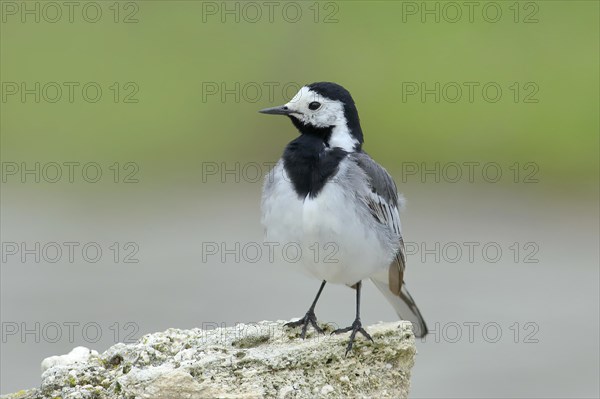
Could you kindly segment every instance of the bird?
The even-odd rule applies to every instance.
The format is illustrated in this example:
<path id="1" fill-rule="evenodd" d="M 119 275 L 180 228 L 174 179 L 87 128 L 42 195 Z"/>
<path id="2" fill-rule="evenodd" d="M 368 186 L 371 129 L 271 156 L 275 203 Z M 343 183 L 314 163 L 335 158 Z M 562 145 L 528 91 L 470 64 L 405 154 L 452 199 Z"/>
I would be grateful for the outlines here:
<path id="1" fill-rule="evenodd" d="M 300 260 L 293 263 L 322 282 L 306 316 L 285 325 L 293 328 L 302 327 L 300 335 L 304 340 L 309 324 L 319 333 L 325 332 L 317 323 L 315 308 L 326 283 L 344 284 L 356 290 L 355 320 L 349 327 L 337 329 L 331 334 L 350 333 L 345 355 L 351 351 L 358 332 L 370 341 L 374 340 L 361 324 L 360 309 L 362 280 L 370 279 L 393 307 L 400 319 L 412 321 L 414 336 L 423 338 L 428 332 L 427 326 L 404 281 L 406 258 L 399 214 L 401 203 L 396 184 L 388 172 L 362 150 L 364 139 L 356 105 L 349 91 L 334 82 L 317 82 L 302 86 L 296 95 L 285 105 L 259 110 L 263 114 L 287 116 L 300 134 L 286 146 L 282 156 L 265 177 L 261 200 L 261 222 L 265 230 L 265 241 L 280 243 L 294 243 L 301 251 Z M 331 248 L 329 256 L 315 256 L 314 245 Z"/>

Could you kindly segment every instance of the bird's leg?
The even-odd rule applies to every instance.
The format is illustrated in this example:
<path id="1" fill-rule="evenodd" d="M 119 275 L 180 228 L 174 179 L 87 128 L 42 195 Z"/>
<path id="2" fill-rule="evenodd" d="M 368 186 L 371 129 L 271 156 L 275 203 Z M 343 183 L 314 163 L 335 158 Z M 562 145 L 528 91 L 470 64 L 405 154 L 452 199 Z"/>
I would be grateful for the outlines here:
<path id="1" fill-rule="evenodd" d="M 319 333 L 324 333 L 323 329 L 319 327 L 317 323 L 317 319 L 314 312 L 315 307 L 323 289 L 326 283 L 324 279 L 320 287 L 318 292 L 312 304 L 309 309 L 306 313 L 304 317 L 297 321 L 293 322 L 286 323 L 285 326 L 294 328 L 302 325 L 301 338 L 305 339 L 307 329 L 309 324 Z"/>
<path id="2" fill-rule="evenodd" d="M 373 342 L 372 338 L 362 327 L 360 316 L 360 295 L 362 283 L 359 282 L 355 285 L 356 289 L 356 317 L 354 321 L 351 326 L 333 331 L 332 334 L 338 334 L 347 332 L 351 331 L 349 342 L 347 346 L 345 356 L 349 353 L 353 346 L 353 344 L 356 334 L 359 332 L 365 337 Z"/>

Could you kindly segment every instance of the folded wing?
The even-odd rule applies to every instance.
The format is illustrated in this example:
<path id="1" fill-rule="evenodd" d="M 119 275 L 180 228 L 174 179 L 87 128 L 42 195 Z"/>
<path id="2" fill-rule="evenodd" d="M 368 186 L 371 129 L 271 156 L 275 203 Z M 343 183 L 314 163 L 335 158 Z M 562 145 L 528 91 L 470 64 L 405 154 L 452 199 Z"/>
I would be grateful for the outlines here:
<path id="1" fill-rule="evenodd" d="M 415 335 L 421 338 L 427 334 L 427 326 L 419 310 L 407 289 L 403 279 L 406 263 L 404 242 L 402 238 L 400 221 L 398 209 L 398 199 L 397 187 L 388 172 L 365 153 L 354 153 L 349 155 L 368 176 L 371 190 L 364 199 L 373 217 L 379 222 L 385 225 L 399 237 L 399 249 L 387 272 L 383 271 L 372 276 L 371 279 L 392 305 L 401 319 L 412 321 Z"/>

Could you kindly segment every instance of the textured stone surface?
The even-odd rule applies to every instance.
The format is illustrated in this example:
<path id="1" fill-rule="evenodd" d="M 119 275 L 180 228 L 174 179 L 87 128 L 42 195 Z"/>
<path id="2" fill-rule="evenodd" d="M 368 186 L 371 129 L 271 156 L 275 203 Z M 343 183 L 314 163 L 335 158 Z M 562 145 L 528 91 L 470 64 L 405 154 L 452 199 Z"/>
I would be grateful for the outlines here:
<path id="1" fill-rule="evenodd" d="M 133 344 L 116 344 L 101 354 L 79 348 L 72 354 L 44 359 L 41 387 L 5 396 L 1 398 L 96 399 L 106 398 L 183 399 L 210 398 L 283 398 L 348 397 L 399 398 L 407 397 L 410 383 L 410 374 L 416 352 L 414 338 L 410 324 L 403 322 L 378 324 L 367 327 L 375 342 L 370 342 L 358 337 L 352 352 L 344 358 L 348 334 L 331 336 L 310 334 L 306 340 L 299 339 L 299 329 L 285 329 L 283 320 L 211 330 L 186 330 L 170 329 L 164 332 L 149 334 Z"/>

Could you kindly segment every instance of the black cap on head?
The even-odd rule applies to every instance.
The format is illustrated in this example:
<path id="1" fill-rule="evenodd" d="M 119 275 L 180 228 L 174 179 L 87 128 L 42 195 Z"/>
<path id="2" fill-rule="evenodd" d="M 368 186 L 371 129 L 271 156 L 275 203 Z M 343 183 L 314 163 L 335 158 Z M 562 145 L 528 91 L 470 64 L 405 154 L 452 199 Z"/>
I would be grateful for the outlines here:
<path id="1" fill-rule="evenodd" d="M 316 82 L 311 84 L 307 85 L 309 89 L 323 96 L 332 100 L 336 100 L 342 102 L 344 105 L 344 115 L 348 123 L 348 127 L 352 135 L 362 144 L 364 140 L 357 109 L 350 92 L 340 85 L 332 82 Z"/>
<path id="2" fill-rule="evenodd" d="M 346 104 L 354 104 L 351 94 L 343 87 L 335 83 L 331 82 L 317 82 L 307 85 L 308 88 L 317 93 L 332 100 L 338 100 Z"/>

